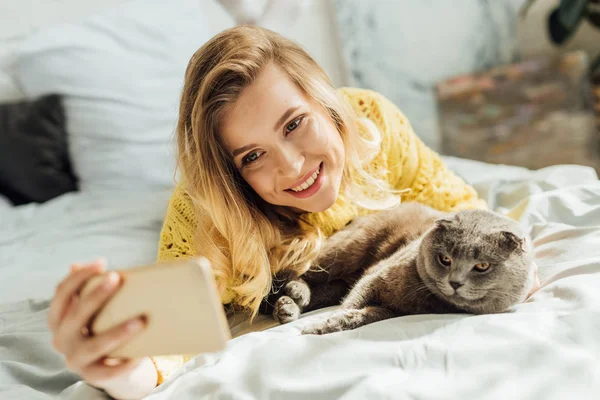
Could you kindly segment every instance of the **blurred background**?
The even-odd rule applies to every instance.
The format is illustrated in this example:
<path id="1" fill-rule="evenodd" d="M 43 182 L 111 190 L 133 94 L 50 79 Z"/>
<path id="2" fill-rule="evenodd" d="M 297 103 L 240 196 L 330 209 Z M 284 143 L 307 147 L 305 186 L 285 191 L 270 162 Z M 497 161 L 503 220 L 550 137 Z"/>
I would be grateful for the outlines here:
<path id="1" fill-rule="evenodd" d="M 191 54 L 214 34 L 235 24 L 250 23 L 270 28 L 301 43 L 325 69 L 335 86 L 356 86 L 380 91 L 402 109 L 423 141 L 443 154 L 493 163 L 517 165 L 533 169 L 556 164 L 583 164 L 599 168 L 598 130 L 600 125 L 600 0 L 587 0 L 222 0 L 128 1 L 122 0 L 1 0 L 0 7 L 0 190 L 15 204 L 44 201 L 76 188 L 171 187 L 173 170 L 173 150 L 171 142 L 183 72 Z M 14 132 L 29 131 L 27 139 Z"/>
<path id="2" fill-rule="evenodd" d="M 600 262 L 600 200 L 598 131 L 600 127 L 600 0 L 4 0 L 0 0 L 0 361 L 0 398 L 51 398 L 88 399 L 104 397 L 65 369 L 64 359 L 52 349 L 46 314 L 48 300 L 73 263 L 86 263 L 105 256 L 110 270 L 154 263 L 164 217 L 176 181 L 174 135 L 185 69 L 192 54 L 216 33 L 242 23 L 263 25 L 299 42 L 322 65 L 335 86 L 354 86 L 381 91 L 407 115 L 418 137 L 445 157 L 449 167 L 474 187 L 490 208 L 520 221 L 531 234 L 542 279 L 553 276 L 540 300 L 527 305 L 543 311 L 537 320 L 515 313 L 503 315 L 501 323 L 470 318 L 440 334 L 448 319 L 421 319 L 384 331 L 401 338 L 402 357 L 374 356 L 369 347 L 355 353 L 337 345 L 339 353 L 302 345 L 302 352 L 282 363 L 280 347 L 283 331 L 269 336 L 249 336 L 247 342 L 238 342 L 216 365 L 210 357 L 193 363 L 198 374 L 182 380 L 182 389 L 158 389 L 169 398 L 198 398 L 198 393 L 250 393 L 247 397 L 318 394 L 319 384 L 344 395 L 380 393 L 382 384 L 395 383 L 413 397 L 428 398 L 438 392 L 468 391 L 460 398 L 488 398 L 474 395 L 475 390 L 488 390 L 489 382 L 508 380 L 505 398 L 550 398 L 589 390 L 598 370 L 598 303 L 594 275 Z M 336 371 L 333 387 L 325 373 L 314 381 L 307 359 L 319 354 L 316 371 Z M 486 363 L 486 378 L 461 382 L 457 376 L 473 376 Z M 383 337 L 377 329 L 363 336 L 379 347 Z M 191 384 L 188 396 L 172 396 Z M 392 360 L 391 376 L 386 374 L 386 360 Z M 520 353 L 508 363 L 505 353 Z M 346 371 L 338 360 L 350 360 Z M 428 356 L 426 373 L 420 360 Z M 438 386 L 419 384 L 425 378 Z"/>

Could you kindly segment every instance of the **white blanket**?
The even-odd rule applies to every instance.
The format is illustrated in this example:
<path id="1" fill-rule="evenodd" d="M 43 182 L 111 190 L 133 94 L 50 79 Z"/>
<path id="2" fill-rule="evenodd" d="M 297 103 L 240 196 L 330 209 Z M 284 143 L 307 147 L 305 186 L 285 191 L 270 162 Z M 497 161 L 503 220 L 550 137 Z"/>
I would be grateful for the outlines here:
<path id="1" fill-rule="evenodd" d="M 527 303 L 516 306 L 512 312 L 498 315 L 427 315 L 403 317 L 380 322 L 351 331 L 322 336 L 300 336 L 301 327 L 328 314 L 331 309 L 314 312 L 291 324 L 244 335 L 232 340 L 224 352 L 197 356 L 151 395 L 150 399 L 181 399 L 214 398 L 237 399 L 389 399 L 598 399 L 600 393 L 600 184 L 594 171 L 585 167 L 561 166 L 533 172 L 513 167 L 493 166 L 449 158 L 451 167 L 473 184 L 493 208 L 519 219 L 532 235 L 543 286 Z M 81 256 L 93 253 L 126 260 L 125 249 L 119 242 L 132 243 L 131 252 L 142 252 L 151 248 L 139 237 L 156 238 L 155 228 L 163 209 L 157 206 L 138 207 L 139 220 L 128 215 L 137 203 L 131 198 L 130 204 L 117 213 L 121 218 L 108 218 L 109 211 L 99 203 L 89 203 L 93 212 L 106 213 L 105 218 L 91 218 L 81 223 L 79 234 L 44 235 L 43 252 L 35 260 L 45 260 L 48 271 L 34 261 L 34 256 L 14 252 L 0 271 L 9 271 L 10 280 L 2 279 L 0 290 L 10 294 L 7 301 L 15 301 L 22 292 L 28 297 L 51 292 L 50 287 L 62 274 L 69 261 L 67 247 Z M 62 367 L 60 357 L 51 350 L 45 324 L 46 302 L 14 302 L 0 307 L 0 393 L 10 393 L 11 398 L 43 398 L 60 393 L 67 399 L 102 398 L 101 393 L 80 382 Z M 26 267 L 47 278 L 46 284 L 36 284 L 36 292 L 11 287 L 14 282 L 24 282 L 28 275 Z M 0 259 L 6 260 L 6 238 L 9 234 L 2 224 L 0 234 Z M 125 207 L 130 200 L 123 197 L 110 206 Z M 82 250 L 72 250 L 69 241 L 79 246 L 100 246 Z M 78 208 L 81 204 L 70 199 L 70 207 Z M 112 254 L 109 243 L 112 239 L 117 252 Z M 13 215 L 0 210 L 0 219 Z M 34 213 L 41 214 L 42 205 Z"/>

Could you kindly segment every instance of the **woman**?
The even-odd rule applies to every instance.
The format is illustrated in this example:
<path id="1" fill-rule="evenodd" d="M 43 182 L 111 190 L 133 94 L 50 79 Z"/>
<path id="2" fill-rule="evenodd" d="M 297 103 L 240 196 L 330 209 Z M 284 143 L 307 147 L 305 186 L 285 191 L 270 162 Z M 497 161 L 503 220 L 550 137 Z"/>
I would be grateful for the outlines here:
<path id="1" fill-rule="evenodd" d="M 405 116 L 389 101 L 377 93 L 356 89 L 333 89 L 326 75 L 308 54 L 294 43 L 268 30 L 244 26 L 222 32 L 196 52 L 187 67 L 177 130 L 179 165 L 183 176 L 171 198 L 159 244 L 159 262 L 201 253 L 212 262 L 224 304 L 233 304 L 246 308 L 254 315 L 270 288 L 272 275 L 284 269 L 301 273 L 307 270 L 323 239 L 342 227 L 354 217 L 390 207 L 402 200 L 418 201 L 444 211 L 448 211 L 485 206 L 473 189 L 448 170 L 440 158 L 417 138 Z M 102 270 L 101 262 L 84 267 L 75 266 L 56 291 L 49 318 L 56 348 L 65 355 L 69 367 L 93 385 L 103 388 L 116 398 L 142 397 L 184 362 L 181 356 L 126 361 L 118 365 L 105 366 L 103 356 L 144 328 L 137 320 L 110 333 L 92 338 L 81 335 L 82 327 L 116 289 L 118 277 L 108 277 L 105 289 L 99 289 L 90 301 L 80 305 L 74 293 L 85 281 Z"/>

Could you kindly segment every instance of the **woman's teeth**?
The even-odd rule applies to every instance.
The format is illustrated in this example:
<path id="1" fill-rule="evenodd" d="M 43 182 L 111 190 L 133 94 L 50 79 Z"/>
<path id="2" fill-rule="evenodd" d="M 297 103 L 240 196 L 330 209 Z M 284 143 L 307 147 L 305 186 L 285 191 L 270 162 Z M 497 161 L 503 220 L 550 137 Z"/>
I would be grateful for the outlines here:
<path id="1" fill-rule="evenodd" d="M 303 184 L 291 189 L 292 191 L 296 192 L 300 192 L 308 188 L 313 185 L 317 178 L 320 172 L 320 167 L 313 175 L 306 180 Z"/>

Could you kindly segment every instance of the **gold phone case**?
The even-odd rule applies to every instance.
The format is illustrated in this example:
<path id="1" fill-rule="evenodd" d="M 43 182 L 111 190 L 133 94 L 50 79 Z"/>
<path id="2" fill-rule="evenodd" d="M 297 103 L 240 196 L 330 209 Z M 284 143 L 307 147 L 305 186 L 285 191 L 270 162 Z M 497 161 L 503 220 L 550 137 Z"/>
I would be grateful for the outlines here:
<path id="1" fill-rule="evenodd" d="M 205 258 L 195 258 L 188 260 L 157 264 L 117 271 L 121 277 L 121 286 L 114 295 L 102 308 L 92 320 L 90 329 L 93 335 L 99 335 L 115 327 L 136 316 L 143 315 L 147 318 L 145 329 L 131 340 L 109 355 L 112 357 L 127 358 L 176 354 L 197 354 L 222 350 L 231 336 L 228 324 L 209 261 Z M 104 279 L 104 275 L 91 279 L 81 292 L 82 301 Z"/>

